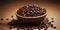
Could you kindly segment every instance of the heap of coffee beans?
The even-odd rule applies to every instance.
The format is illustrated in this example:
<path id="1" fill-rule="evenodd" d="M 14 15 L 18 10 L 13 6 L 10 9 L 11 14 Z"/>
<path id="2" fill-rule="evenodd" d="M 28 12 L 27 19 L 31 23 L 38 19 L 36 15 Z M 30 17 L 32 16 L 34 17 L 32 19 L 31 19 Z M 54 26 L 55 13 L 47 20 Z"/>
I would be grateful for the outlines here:
<path id="1" fill-rule="evenodd" d="M 49 22 L 48 18 L 45 18 L 40 24 L 39 26 L 30 26 L 26 27 L 25 24 L 21 25 L 20 23 L 21 22 L 17 20 L 13 20 L 7 24 L 10 25 L 14 27 L 21 27 L 19 28 L 23 27 L 23 29 L 26 28 L 31 28 L 32 30 L 36 28 L 41 29 L 39 30 L 43 29 L 46 30 L 50 27 L 56 29 L 56 26 L 53 26 L 52 22 L 53 21 Z M 34 27 L 34 28 L 33 29 L 33 27 Z"/>
<path id="2" fill-rule="evenodd" d="M 21 8 L 17 11 L 17 15 L 18 14 L 21 16 L 32 17 L 36 16 L 40 16 L 46 13 L 46 9 L 44 7 L 43 9 L 39 7 L 36 5 L 29 5 L 25 6 Z"/>

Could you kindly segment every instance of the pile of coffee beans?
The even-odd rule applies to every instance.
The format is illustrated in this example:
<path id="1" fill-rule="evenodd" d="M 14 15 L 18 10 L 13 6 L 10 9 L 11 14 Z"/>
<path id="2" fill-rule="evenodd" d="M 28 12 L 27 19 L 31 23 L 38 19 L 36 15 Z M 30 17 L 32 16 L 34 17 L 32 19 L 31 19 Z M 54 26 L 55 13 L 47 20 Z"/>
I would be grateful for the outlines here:
<path id="1" fill-rule="evenodd" d="M 56 26 L 55 26 L 52 24 L 53 22 L 51 21 L 50 23 L 49 21 L 48 18 L 46 18 L 40 24 L 39 26 L 31 26 L 32 25 L 28 26 L 28 23 L 27 26 L 25 26 L 25 24 L 22 25 L 20 24 L 20 21 L 17 20 L 13 20 L 7 24 L 13 26 L 13 27 L 20 27 L 20 28 L 23 27 L 23 29 L 26 27 L 26 28 L 29 28 L 30 27 L 31 29 L 33 28 L 33 29 L 37 27 L 38 29 L 44 29 L 44 30 L 47 30 L 50 27 L 56 29 Z M 33 27 L 34 27 L 34 28 Z"/>
<path id="2" fill-rule="evenodd" d="M 42 21 L 44 22 L 41 22 L 40 27 L 41 29 L 45 28 L 43 29 L 46 30 L 50 27 L 55 29 L 56 27 L 57 26 L 53 26 L 52 22 L 49 22 L 48 18 L 47 18 Z"/>
<path id="3" fill-rule="evenodd" d="M 39 7 L 36 5 L 29 5 L 25 6 L 19 9 L 17 12 L 18 15 L 23 16 L 31 17 L 44 15 L 46 13 L 46 9 L 44 7 L 43 9 Z"/>

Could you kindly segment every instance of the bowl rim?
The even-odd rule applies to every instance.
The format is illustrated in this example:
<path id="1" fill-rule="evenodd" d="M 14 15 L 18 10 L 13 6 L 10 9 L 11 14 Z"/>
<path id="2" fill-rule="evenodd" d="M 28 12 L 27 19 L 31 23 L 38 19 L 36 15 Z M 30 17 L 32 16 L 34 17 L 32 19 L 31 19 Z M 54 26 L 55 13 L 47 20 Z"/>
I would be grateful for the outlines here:
<path id="1" fill-rule="evenodd" d="M 42 17 L 47 15 L 47 13 L 44 14 L 40 16 L 30 17 L 20 16 L 19 14 L 15 13 L 18 17 L 27 18 L 37 18 Z"/>

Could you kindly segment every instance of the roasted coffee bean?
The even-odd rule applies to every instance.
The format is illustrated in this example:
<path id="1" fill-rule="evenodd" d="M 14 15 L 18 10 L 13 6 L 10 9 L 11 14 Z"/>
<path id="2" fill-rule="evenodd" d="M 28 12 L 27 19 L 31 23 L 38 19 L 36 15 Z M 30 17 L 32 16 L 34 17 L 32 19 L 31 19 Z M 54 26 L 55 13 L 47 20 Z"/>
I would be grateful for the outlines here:
<path id="1" fill-rule="evenodd" d="M 3 20 L 3 18 L 0 19 Z"/>
<path id="2" fill-rule="evenodd" d="M 51 25 L 51 22 L 47 23 L 50 25 Z"/>
<path id="3" fill-rule="evenodd" d="M 8 18 L 5 20 L 9 20 L 9 18 Z"/>
<path id="4" fill-rule="evenodd" d="M 43 26 L 41 25 L 40 24 L 40 28 L 43 29 Z"/>
<path id="5" fill-rule="evenodd" d="M 9 28 L 12 29 L 12 27 Z"/>
<path id="6" fill-rule="evenodd" d="M 54 22 L 53 20 L 52 22 Z"/>
<path id="7" fill-rule="evenodd" d="M 54 18 L 52 18 L 50 19 L 54 20 Z"/>
<path id="8" fill-rule="evenodd" d="M 47 30 L 47 28 L 46 28 L 43 30 Z"/>
<path id="9" fill-rule="evenodd" d="M 13 18 L 13 14 L 11 17 Z"/>
<path id="10" fill-rule="evenodd" d="M 54 27 L 52 28 L 56 29 L 56 27 Z"/>
<path id="11" fill-rule="evenodd" d="M 51 24 L 51 29 L 53 26 L 53 24 Z"/>
<path id="12" fill-rule="evenodd" d="M 0 25 L 2 24 L 1 22 Z"/>

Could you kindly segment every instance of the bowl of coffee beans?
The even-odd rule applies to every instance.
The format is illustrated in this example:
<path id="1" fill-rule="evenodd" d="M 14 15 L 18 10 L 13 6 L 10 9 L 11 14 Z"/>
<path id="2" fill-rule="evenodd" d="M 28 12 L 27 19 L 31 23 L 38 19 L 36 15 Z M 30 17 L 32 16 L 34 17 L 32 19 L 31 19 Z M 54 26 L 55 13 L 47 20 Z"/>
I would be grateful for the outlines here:
<path id="1" fill-rule="evenodd" d="M 44 8 L 42 8 L 36 5 L 26 5 L 28 6 L 24 6 L 18 9 L 16 13 L 17 19 L 22 22 L 19 23 L 27 25 L 34 25 L 32 26 L 37 25 L 38 25 L 43 21 L 47 14 L 46 13 L 46 9 Z"/>

